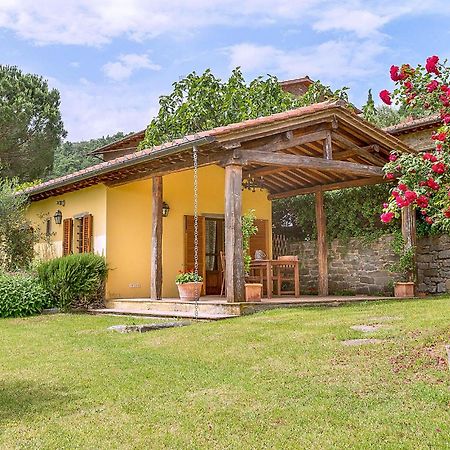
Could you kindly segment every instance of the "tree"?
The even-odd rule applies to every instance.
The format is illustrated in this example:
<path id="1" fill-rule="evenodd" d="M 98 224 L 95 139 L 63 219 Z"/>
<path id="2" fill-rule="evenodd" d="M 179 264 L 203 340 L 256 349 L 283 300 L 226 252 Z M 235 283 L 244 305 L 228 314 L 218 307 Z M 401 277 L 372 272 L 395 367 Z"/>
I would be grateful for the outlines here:
<path id="1" fill-rule="evenodd" d="M 440 64 L 438 56 L 432 56 L 427 59 L 425 66 L 419 65 L 414 69 L 406 63 L 400 67 L 392 66 L 390 70 L 391 78 L 397 86 L 392 94 L 386 90 L 380 91 L 380 97 L 388 106 L 394 102 L 402 107 L 414 117 L 424 110 L 430 113 L 439 112 L 441 119 L 441 127 L 432 135 L 435 145 L 433 151 L 420 154 L 400 154 L 394 151 L 390 154 L 390 161 L 384 168 L 386 179 L 397 179 L 397 186 L 391 190 L 391 195 L 385 205 L 380 219 L 387 224 L 395 217 L 399 217 L 401 209 L 411 205 L 419 209 L 425 221 L 435 229 L 450 231 L 450 69 L 445 62 Z"/>
<path id="2" fill-rule="evenodd" d="M 70 142 L 65 142 L 58 146 L 55 151 L 54 156 L 53 168 L 48 177 L 49 179 L 54 178 L 68 174 L 96 164 L 100 162 L 100 160 L 89 153 L 98 148 L 123 138 L 127 135 L 122 132 L 119 132 L 111 136 L 102 137 L 97 139 L 92 139 L 88 141 Z"/>
<path id="3" fill-rule="evenodd" d="M 398 124 L 408 117 L 403 108 L 398 109 L 385 105 L 376 106 L 373 97 L 371 88 L 368 93 L 368 98 L 366 103 L 362 109 L 363 113 L 363 117 L 368 121 L 372 123 L 381 128 L 387 127 Z"/>
<path id="4" fill-rule="evenodd" d="M 34 244 L 39 237 L 32 231 L 30 223 L 26 217 L 26 209 L 28 205 L 28 200 L 26 195 L 17 192 L 18 187 L 14 181 L 2 180 L 0 183 L 0 270 L 11 271 L 15 271 L 28 268 L 32 261 L 34 256 Z"/>
<path id="5" fill-rule="evenodd" d="M 181 137 L 185 135 L 207 130 L 212 128 L 285 111 L 302 106 L 329 99 L 342 99 L 348 102 L 347 87 L 333 92 L 330 87 L 317 82 L 310 86 L 306 94 L 299 98 L 283 91 L 276 77 L 270 75 L 266 78 L 259 77 L 247 84 L 244 79 L 240 68 L 235 68 L 228 80 L 224 82 L 218 78 L 208 69 L 201 76 L 193 72 L 183 79 L 173 84 L 173 90 L 171 94 L 160 97 L 159 102 L 160 108 L 157 116 L 152 120 L 147 129 L 144 140 L 140 144 L 140 148 L 152 147 Z"/>
<path id="6" fill-rule="evenodd" d="M 54 150 L 60 143 L 65 134 L 60 112 L 60 95 L 56 89 L 49 89 L 47 82 L 42 77 L 31 74 L 25 74 L 16 67 L 0 65 L 0 176 L 6 178 L 16 177 L 22 180 L 29 180 L 41 177 L 48 173 L 52 166 Z"/>

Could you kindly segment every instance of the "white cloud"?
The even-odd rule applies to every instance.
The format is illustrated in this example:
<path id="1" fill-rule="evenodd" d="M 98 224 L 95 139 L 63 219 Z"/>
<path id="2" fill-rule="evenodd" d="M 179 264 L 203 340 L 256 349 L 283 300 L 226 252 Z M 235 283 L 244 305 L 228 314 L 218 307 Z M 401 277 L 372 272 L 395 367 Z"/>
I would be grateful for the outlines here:
<path id="1" fill-rule="evenodd" d="M 129 132 L 144 129 L 158 110 L 158 93 L 149 90 L 148 85 L 136 84 L 132 85 L 116 84 L 99 84 L 90 82 L 84 79 L 77 84 L 67 84 L 50 77 L 49 84 L 60 91 L 61 97 L 61 110 L 66 130 L 68 131 L 68 139 L 74 141 L 94 138 L 109 134 L 113 134 L 119 131 Z"/>
<path id="2" fill-rule="evenodd" d="M 152 62 L 147 54 L 125 54 L 119 56 L 118 60 L 114 62 L 107 62 L 102 68 L 107 77 L 108 77 L 115 81 L 121 81 L 130 77 L 132 73 L 140 69 L 145 69 L 157 71 L 161 70 L 161 66 Z"/>
<path id="3" fill-rule="evenodd" d="M 403 14 L 417 14 L 437 11 L 441 14 L 450 13 L 449 3 L 445 0 L 396 0 L 305 0 L 150 0 L 65 0 L 62 8 L 60 0 L 0 0 L 0 26 L 13 31 L 21 37 L 39 44 L 72 44 L 97 46 L 105 44 L 118 36 L 138 40 L 155 37 L 162 34 L 181 35 L 203 28 L 224 25 L 233 26 L 237 25 L 258 26 L 262 24 L 283 23 L 300 27 L 305 24 L 312 25 L 317 31 L 340 30 L 356 33 L 363 36 L 379 31 L 386 23 Z"/>
<path id="4" fill-rule="evenodd" d="M 278 76 L 282 78 L 290 78 L 308 75 L 315 79 L 321 79 L 325 81 L 344 80 L 345 82 L 366 76 L 376 70 L 375 60 L 385 49 L 381 43 L 370 40 L 330 40 L 316 46 L 287 51 L 271 46 L 261 46 L 249 43 L 243 43 L 227 48 L 230 60 L 230 67 L 241 66 L 246 73 L 260 73 L 264 71 Z"/>

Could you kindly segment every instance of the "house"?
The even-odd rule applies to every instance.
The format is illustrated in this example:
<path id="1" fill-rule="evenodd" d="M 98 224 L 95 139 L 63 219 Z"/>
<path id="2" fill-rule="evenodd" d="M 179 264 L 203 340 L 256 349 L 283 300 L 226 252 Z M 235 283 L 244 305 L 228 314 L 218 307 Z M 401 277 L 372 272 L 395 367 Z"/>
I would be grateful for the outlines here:
<path id="1" fill-rule="evenodd" d="M 242 251 L 241 215 L 251 209 L 255 210 L 259 231 L 251 243 L 251 251 L 262 250 L 270 257 L 272 251 L 271 222 L 271 200 L 309 193 L 315 193 L 318 233 L 318 251 L 319 265 L 318 290 L 321 295 L 328 295 L 327 269 L 326 220 L 323 207 L 323 191 L 385 182 L 381 169 L 393 149 L 404 152 L 415 152 L 412 148 L 394 136 L 370 124 L 361 118 L 343 102 L 323 102 L 306 107 L 201 132 L 152 148 L 136 151 L 136 146 L 143 134 L 136 133 L 98 150 L 105 160 L 96 165 L 27 189 L 31 204 L 28 213 L 35 226 L 47 231 L 48 239 L 39 244 L 41 254 L 48 256 L 92 251 L 106 256 L 110 269 L 106 292 L 108 299 L 150 298 L 155 299 L 177 297 L 174 280 L 179 270 L 192 268 L 194 264 L 194 189 L 193 154 L 198 158 L 199 268 L 206 280 L 204 294 L 218 294 L 221 283 L 220 250 L 225 252 L 226 298 L 228 302 L 243 302 L 244 277 Z"/>

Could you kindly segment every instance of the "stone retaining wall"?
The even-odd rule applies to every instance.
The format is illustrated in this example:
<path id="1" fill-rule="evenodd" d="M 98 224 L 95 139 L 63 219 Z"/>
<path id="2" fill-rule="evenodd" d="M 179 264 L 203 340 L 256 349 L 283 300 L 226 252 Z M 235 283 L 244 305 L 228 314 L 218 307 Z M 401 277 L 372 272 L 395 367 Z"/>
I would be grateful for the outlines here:
<path id="1" fill-rule="evenodd" d="M 391 273 L 389 269 L 398 259 L 392 249 L 393 236 L 386 236 L 370 243 L 363 239 L 354 238 L 347 242 L 336 240 L 329 245 L 328 259 L 329 285 L 330 293 L 343 295 L 349 293 L 379 295 L 392 294 L 394 281 L 399 279 L 398 274 Z M 419 239 L 417 251 L 418 273 L 418 288 L 420 292 L 438 293 L 450 291 L 450 236 L 439 236 Z M 317 283 L 318 273 L 316 241 L 296 241 L 290 240 L 288 244 L 288 254 L 298 254 L 301 264 L 301 293 L 317 293 Z"/>

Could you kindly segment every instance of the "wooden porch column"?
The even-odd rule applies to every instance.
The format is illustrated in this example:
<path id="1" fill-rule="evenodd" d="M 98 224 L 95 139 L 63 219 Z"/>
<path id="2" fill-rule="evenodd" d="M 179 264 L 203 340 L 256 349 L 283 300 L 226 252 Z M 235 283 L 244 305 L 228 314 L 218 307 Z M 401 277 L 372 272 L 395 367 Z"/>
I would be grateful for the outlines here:
<path id="1" fill-rule="evenodd" d="M 163 183 L 162 176 L 157 176 L 152 179 L 152 207 L 151 258 L 150 289 L 150 295 L 152 300 L 160 300 L 162 296 L 162 243 L 163 219 L 162 214 L 163 192 Z"/>
<path id="2" fill-rule="evenodd" d="M 405 243 L 405 249 L 408 249 L 412 247 L 416 247 L 417 243 L 416 230 L 416 218 L 415 209 L 410 205 L 401 209 L 401 226 L 402 236 Z M 413 276 L 414 280 L 417 280 L 417 270 L 415 258 L 414 259 L 414 263 Z"/>
<path id="3" fill-rule="evenodd" d="M 243 253 L 242 222 L 242 165 L 232 164 L 225 166 L 225 282 L 227 302 L 240 302 L 245 300 L 244 291 L 244 285 L 245 281 L 244 276 Z"/>
<path id="4" fill-rule="evenodd" d="M 326 218 L 324 210 L 324 198 L 323 191 L 316 191 L 315 198 L 316 226 L 317 230 L 318 267 L 318 296 L 328 296 L 328 274 L 327 253 L 326 230 Z"/>

